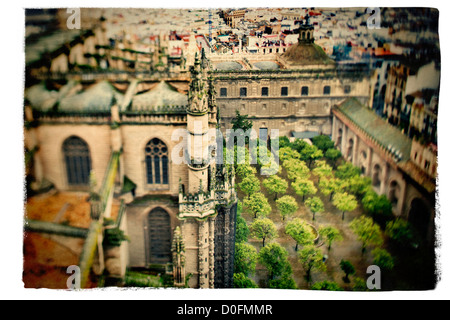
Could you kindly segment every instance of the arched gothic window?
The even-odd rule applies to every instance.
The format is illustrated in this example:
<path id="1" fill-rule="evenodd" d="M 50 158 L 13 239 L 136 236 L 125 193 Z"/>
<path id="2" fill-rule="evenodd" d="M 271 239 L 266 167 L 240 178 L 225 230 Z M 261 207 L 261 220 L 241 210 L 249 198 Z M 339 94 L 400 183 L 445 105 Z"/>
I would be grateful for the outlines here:
<path id="1" fill-rule="evenodd" d="M 89 177 L 91 169 L 91 160 L 89 148 L 86 142 L 80 138 L 75 136 L 71 136 L 64 141 L 62 146 L 66 170 L 68 184 L 72 186 L 85 186 L 89 185 Z"/>
<path id="2" fill-rule="evenodd" d="M 168 148 L 160 139 L 154 138 L 146 145 L 145 150 L 146 177 L 147 184 L 169 184 L 168 161 Z"/>

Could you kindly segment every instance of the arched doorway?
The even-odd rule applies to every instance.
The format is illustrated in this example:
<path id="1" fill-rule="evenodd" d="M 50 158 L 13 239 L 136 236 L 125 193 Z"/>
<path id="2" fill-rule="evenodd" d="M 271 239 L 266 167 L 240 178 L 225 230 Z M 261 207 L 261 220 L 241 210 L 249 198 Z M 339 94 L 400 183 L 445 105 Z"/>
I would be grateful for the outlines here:
<path id="1" fill-rule="evenodd" d="M 339 128 L 338 131 L 336 142 L 335 146 L 339 148 L 341 148 L 341 145 L 343 133 L 343 129 L 341 128 Z"/>
<path id="2" fill-rule="evenodd" d="M 148 254 L 149 264 L 165 264 L 171 262 L 171 231 L 170 216 L 164 209 L 160 208 L 154 208 L 148 215 L 148 224 L 147 228 L 148 232 L 148 239 L 149 243 L 148 248 Z"/>
<path id="3" fill-rule="evenodd" d="M 360 165 L 361 171 L 363 175 L 366 174 L 366 167 L 367 155 L 366 151 L 362 151 L 360 155 Z"/>
<path id="4" fill-rule="evenodd" d="M 399 201 L 400 191 L 400 187 L 396 180 L 394 180 L 390 183 L 389 188 L 389 192 L 388 197 L 391 203 L 392 203 L 392 207 L 395 208 L 397 207 Z"/>
<path id="5" fill-rule="evenodd" d="M 65 165 L 66 169 L 67 181 L 70 186 L 89 186 L 89 179 L 91 168 L 91 160 L 89 148 L 86 142 L 82 139 L 76 136 L 71 136 L 64 141 L 62 147 Z"/>
<path id="6" fill-rule="evenodd" d="M 373 169 L 373 172 L 372 183 L 374 187 L 379 188 L 381 184 L 381 177 L 380 179 L 381 173 L 381 167 L 377 164 L 376 164 Z"/>
<path id="7" fill-rule="evenodd" d="M 419 198 L 414 198 L 411 203 L 409 212 L 408 219 L 412 226 L 414 227 L 421 237 L 425 239 L 427 236 L 429 227 L 431 211 L 425 201 Z"/>
<path id="8" fill-rule="evenodd" d="M 347 159 L 350 161 L 352 161 L 353 151 L 354 142 L 353 139 L 349 139 L 348 143 L 347 154 Z"/>

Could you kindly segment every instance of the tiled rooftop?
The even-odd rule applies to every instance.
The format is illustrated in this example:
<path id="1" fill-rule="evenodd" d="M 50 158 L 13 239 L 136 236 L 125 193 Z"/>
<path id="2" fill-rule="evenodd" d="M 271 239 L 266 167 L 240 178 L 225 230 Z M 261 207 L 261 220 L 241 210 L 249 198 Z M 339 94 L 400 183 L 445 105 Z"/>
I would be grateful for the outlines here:
<path id="1" fill-rule="evenodd" d="M 393 150 L 398 150 L 402 155 L 402 160 L 408 160 L 410 156 L 412 141 L 395 127 L 391 125 L 376 115 L 374 111 L 363 105 L 355 98 L 349 98 L 336 108 L 369 136 L 378 142 L 383 147 L 388 149 L 390 145 Z"/>
<path id="2" fill-rule="evenodd" d="M 136 111 L 149 110 L 153 110 L 157 107 L 174 106 L 179 106 L 179 107 L 188 105 L 188 100 L 187 95 L 183 94 L 179 92 L 173 87 L 166 82 L 162 81 L 151 90 L 145 93 L 134 96 L 132 100 L 132 110 Z"/>
<path id="3" fill-rule="evenodd" d="M 102 81 L 95 84 L 83 91 L 77 94 L 63 98 L 59 104 L 59 110 L 64 111 L 73 111 L 77 112 L 88 111 L 109 111 L 112 105 L 116 103 L 120 104 L 124 96 L 119 92 L 107 81 Z"/>

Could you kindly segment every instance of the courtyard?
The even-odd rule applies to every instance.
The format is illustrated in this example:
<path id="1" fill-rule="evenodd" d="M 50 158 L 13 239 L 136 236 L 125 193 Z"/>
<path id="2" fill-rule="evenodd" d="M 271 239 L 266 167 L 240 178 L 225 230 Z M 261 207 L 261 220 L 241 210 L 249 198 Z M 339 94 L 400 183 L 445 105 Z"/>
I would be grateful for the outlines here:
<path id="1" fill-rule="evenodd" d="M 260 253 L 264 242 L 251 234 L 252 224 L 261 214 L 253 212 L 250 207 L 245 205 L 245 199 L 249 199 L 249 194 L 242 186 L 242 182 L 248 175 L 254 175 L 257 179 L 259 186 L 254 187 L 254 192 L 262 193 L 270 206 L 269 213 L 262 216 L 271 220 L 276 228 L 276 236 L 265 240 L 265 247 L 270 243 L 277 243 L 288 252 L 288 261 L 292 270 L 291 275 L 297 289 L 311 289 L 315 283 L 331 282 L 337 285 L 339 290 L 354 291 L 367 290 L 360 285 L 365 283 L 369 276 L 368 267 L 380 262 L 373 256 L 373 250 L 385 250 L 393 264 L 392 268 L 382 268 L 382 283 L 381 290 L 400 290 L 431 289 L 434 285 L 436 278 L 433 250 L 420 241 L 413 241 L 406 245 L 399 245 L 388 236 L 385 229 L 388 222 L 397 220 L 390 209 L 389 213 L 371 215 L 363 205 L 362 200 L 367 193 L 373 191 L 371 179 L 353 178 L 367 188 L 354 193 L 357 205 L 353 210 L 346 212 L 343 220 L 341 212 L 332 201 L 334 194 L 324 194 L 323 188 L 319 183 L 320 179 L 332 179 L 336 177 L 336 172 L 347 166 L 349 173 L 353 170 L 358 178 L 358 169 L 345 162 L 342 158 L 332 161 L 323 156 L 324 152 L 314 160 L 306 175 L 308 180 L 314 183 L 315 190 L 305 197 L 297 194 L 292 186 L 296 179 L 289 175 L 289 167 L 284 166 L 292 163 L 282 161 L 282 152 L 287 149 L 280 148 L 280 164 L 277 176 L 289 184 L 285 193 L 276 195 L 268 189 L 264 182 L 270 176 L 260 174 L 260 166 L 252 165 L 256 170 L 249 169 L 238 171 L 237 179 L 238 193 L 240 203 L 238 212 L 245 221 L 249 232 L 247 243 L 251 245 Z M 332 227 L 338 230 L 342 238 L 339 242 L 335 240 L 329 250 L 325 237 L 321 235 L 315 245 L 321 252 L 326 269 L 321 271 L 312 271 L 309 282 L 305 276 L 306 272 L 299 259 L 298 254 L 302 248 L 300 244 L 296 251 L 296 241 L 286 233 L 286 224 L 298 218 L 313 226 L 317 231 L 324 227 Z M 374 225 L 380 229 L 382 244 L 369 244 L 363 253 L 362 243 L 351 227 L 351 221 L 361 217 L 373 217 Z M 247 276 L 260 288 L 268 288 L 271 279 L 267 267 L 257 259 L 256 269 Z M 277 206 L 276 199 L 284 196 L 292 196 L 299 207 L 296 211 L 283 219 Z M 323 212 L 316 213 L 313 221 L 313 212 L 304 202 L 311 197 L 319 197 L 323 205 Z M 354 273 L 347 280 L 340 264 L 342 260 L 349 261 L 354 268 Z M 323 160 L 327 161 L 328 169 L 332 168 L 332 172 L 323 177 L 315 169 L 318 163 L 323 164 Z M 353 191 L 357 191 L 356 187 L 351 188 L 351 183 L 342 186 L 342 190 L 337 190 L 336 193 Z M 292 155 L 291 151 L 296 149 L 291 147 L 287 157 Z M 409 232 L 414 232 L 412 227 L 408 224 Z M 296 162 L 309 162 L 296 158 Z M 238 235 L 242 226 L 238 224 Z M 285 147 L 280 142 L 280 147 Z"/>

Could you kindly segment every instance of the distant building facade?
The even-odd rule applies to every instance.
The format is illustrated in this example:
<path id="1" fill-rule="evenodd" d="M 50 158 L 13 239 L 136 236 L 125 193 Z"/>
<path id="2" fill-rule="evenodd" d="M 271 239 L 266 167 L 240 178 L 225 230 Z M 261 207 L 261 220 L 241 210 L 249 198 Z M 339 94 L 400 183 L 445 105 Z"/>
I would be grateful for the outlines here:
<path id="1" fill-rule="evenodd" d="M 223 13 L 223 17 L 227 25 L 233 28 L 235 28 L 237 23 L 238 22 L 245 17 L 246 11 L 245 9 L 238 9 L 236 10 L 232 9 L 234 10 L 229 10 Z"/>
<path id="2" fill-rule="evenodd" d="M 438 94 L 440 82 L 440 68 L 437 62 L 432 60 L 428 63 L 419 65 L 410 65 L 402 63 L 395 67 L 390 68 L 385 95 L 385 100 L 383 113 L 383 117 L 387 118 L 390 123 L 398 127 L 411 137 L 423 137 L 426 141 L 436 143 Z"/>
<path id="3" fill-rule="evenodd" d="M 329 58 L 322 49 L 314 43 L 314 28 L 306 23 L 300 27 L 297 43 L 277 53 L 278 46 L 264 48 L 273 53 L 224 56 L 213 54 L 209 56 L 214 68 L 212 75 L 217 93 L 217 102 L 223 128 L 231 128 L 231 121 L 235 116 L 236 110 L 252 118 L 255 129 L 261 129 L 265 130 L 278 129 L 280 134 L 291 137 L 308 138 L 321 134 L 332 135 L 331 107 L 349 97 L 354 97 L 367 105 L 369 97 L 369 70 L 366 64 L 338 64 Z"/>

